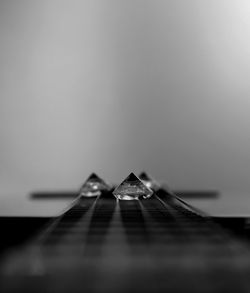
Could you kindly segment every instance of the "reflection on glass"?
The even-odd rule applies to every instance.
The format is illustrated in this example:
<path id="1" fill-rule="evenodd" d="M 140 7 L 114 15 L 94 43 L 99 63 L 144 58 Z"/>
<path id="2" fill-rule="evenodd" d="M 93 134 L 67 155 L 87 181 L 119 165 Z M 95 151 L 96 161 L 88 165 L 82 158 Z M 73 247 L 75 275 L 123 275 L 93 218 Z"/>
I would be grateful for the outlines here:
<path id="1" fill-rule="evenodd" d="M 80 196 L 87 197 L 93 197 L 100 196 L 102 191 L 106 191 L 110 190 L 110 186 L 102 179 L 94 173 L 92 173 L 84 183 L 81 188 L 80 191 Z"/>
<path id="2" fill-rule="evenodd" d="M 149 198 L 153 193 L 153 191 L 149 188 L 133 173 L 132 173 L 113 191 L 113 195 L 118 199 L 123 200 L 136 200 L 140 198 L 138 197 Z"/>

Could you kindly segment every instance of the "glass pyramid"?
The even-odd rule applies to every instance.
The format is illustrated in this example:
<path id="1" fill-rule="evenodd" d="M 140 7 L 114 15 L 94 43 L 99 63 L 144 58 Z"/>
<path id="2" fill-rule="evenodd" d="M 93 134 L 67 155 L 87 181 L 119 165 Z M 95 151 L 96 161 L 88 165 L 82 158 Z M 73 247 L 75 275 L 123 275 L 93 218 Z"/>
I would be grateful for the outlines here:
<path id="1" fill-rule="evenodd" d="M 160 187 L 160 185 L 155 181 L 157 180 L 155 180 L 145 172 L 141 172 L 143 173 L 140 173 L 139 177 L 147 187 L 155 191 L 157 191 Z"/>
<path id="2" fill-rule="evenodd" d="M 133 173 L 131 173 L 120 185 L 116 187 L 117 188 L 113 191 L 113 195 L 118 199 L 123 200 L 137 200 L 139 197 L 148 198 L 153 194 L 153 191 L 149 188 Z"/>
<path id="3" fill-rule="evenodd" d="M 102 179 L 94 173 L 92 173 L 87 179 L 82 186 L 80 190 L 80 196 L 87 197 L 93 197 L 101 195 L 101 192 L 110 190 L 110 186 Z"/>

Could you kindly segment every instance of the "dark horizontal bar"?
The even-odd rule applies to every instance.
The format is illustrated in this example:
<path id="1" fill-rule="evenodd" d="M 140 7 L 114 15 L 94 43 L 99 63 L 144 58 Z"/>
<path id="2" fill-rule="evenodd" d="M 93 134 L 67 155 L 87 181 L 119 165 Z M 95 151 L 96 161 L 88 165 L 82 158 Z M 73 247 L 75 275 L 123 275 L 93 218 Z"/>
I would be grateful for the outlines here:
<path id="1" fill-rule="evenodd" d="M 40 192 L 34 192 L 29 196 L 33 199 L 66 199 L 75 198 L 79 195 L 77 191 L 52 191 L 54 192 L 46 191 L 42 191 Z M 215 198 L 219 196 L 219 192 L 218 191 L 208 190 L 193 190 L 195 191 L 189 190 L 177 190 L 173 192 L 178 196 L 182 198 Z"/>

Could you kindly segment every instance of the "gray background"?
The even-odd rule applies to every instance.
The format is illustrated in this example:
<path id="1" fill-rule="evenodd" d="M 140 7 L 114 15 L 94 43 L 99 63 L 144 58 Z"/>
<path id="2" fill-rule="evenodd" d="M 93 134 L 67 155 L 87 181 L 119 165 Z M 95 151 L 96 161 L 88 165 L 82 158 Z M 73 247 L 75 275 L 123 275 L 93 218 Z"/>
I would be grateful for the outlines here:
<path id="1" fill-rule="evenodd" d="M 148 170 L 154 177 L 167 182 L 174 188 L 213 188 L 223 190 L 233 190 L 250 191 L 250 41 L 250 0 L 183 0 L 161 1 L 133 0 L 129 1 L 111 0 L 68 1 L 62 0 L 18 0 L 0 1 L 0 186 L 1 192 L 64 188 L 69 189 L 78 187 L 91 171 L 95 171 L 111 182 L 118 182 L 132 171 Z"/>

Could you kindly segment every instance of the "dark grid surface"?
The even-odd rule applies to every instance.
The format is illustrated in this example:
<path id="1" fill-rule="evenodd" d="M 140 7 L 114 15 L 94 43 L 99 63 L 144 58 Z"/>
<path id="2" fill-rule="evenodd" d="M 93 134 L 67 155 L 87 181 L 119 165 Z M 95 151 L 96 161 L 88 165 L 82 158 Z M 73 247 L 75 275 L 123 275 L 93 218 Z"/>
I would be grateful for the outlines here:
<path id="1" fill-rule="evenodd" d="M 62 216 L 55 220 L 32 241 L 19 250 L 7 257 L 1 270 L 1 292 L 174 292 L 250 292 L 249 277 L 249 253 L 244 244 L 230 235 L 215 224 L 207 217 L 201 216 L 162 189 L 149 199 L 137 201 L 123 201 L 117 202 L 111 193 L 107 193 L 98 198 L 83 198 L 78 200 L 73 207 Z"/>

